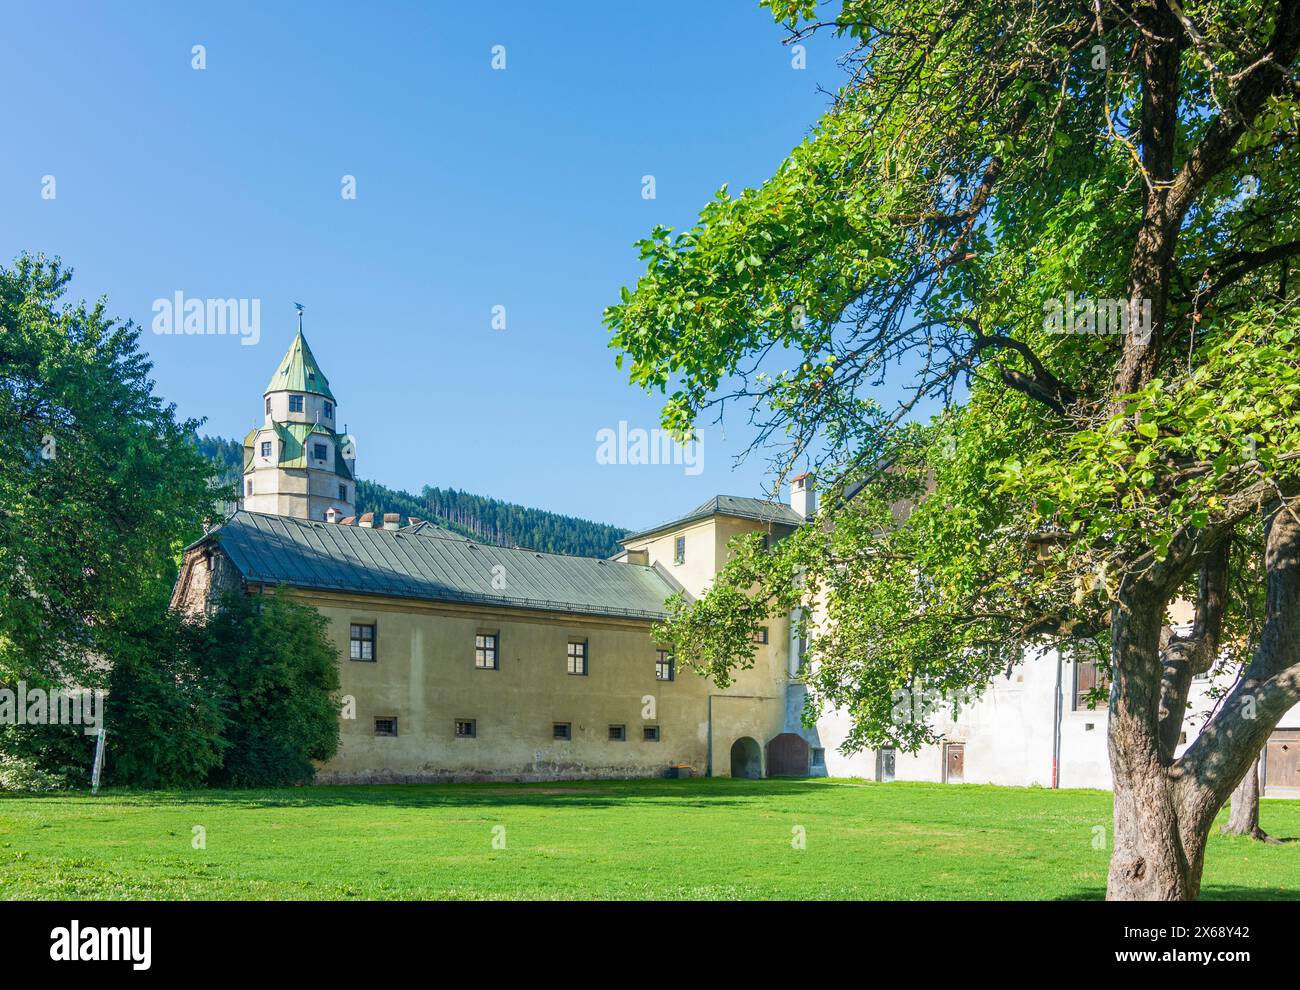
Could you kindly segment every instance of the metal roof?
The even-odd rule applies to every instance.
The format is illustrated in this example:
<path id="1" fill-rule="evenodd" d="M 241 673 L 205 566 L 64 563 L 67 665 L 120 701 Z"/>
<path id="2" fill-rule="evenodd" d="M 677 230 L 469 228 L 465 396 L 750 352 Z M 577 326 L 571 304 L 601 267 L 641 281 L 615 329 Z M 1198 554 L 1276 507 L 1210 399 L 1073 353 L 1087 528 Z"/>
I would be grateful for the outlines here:
<path id="1" fill-rule="evenodd" d="M 788 505 L 782 502 L 739 496 L 717 495 L 682 517 L 674 519 L 624 537 L 620 542 L 624 544 L 666 529 L 674 528 L 718 515 L 722 515 L 793 527 L 801 526 L 806 521 Z"/>
<path id="2" fill-rule="evenodd" d="M 307 392 L 321 395 L 335 402 L 329 383 L 316 361 L 300 329 L 296 334 L 265 392 L 269 393 L 281 391 Z"/>
<path id="3" fill-rule="evenodd" d="M 214 539 L 248 582 L 456 603 L 470 603 L 546 611 L 658 620 L 667 617 L 663 602 L 676 590 L 652 567 L 494 546 L 459 537 L 426 522 L 394 531 L 342 525 L 241 510 L 194 545 Z"/>

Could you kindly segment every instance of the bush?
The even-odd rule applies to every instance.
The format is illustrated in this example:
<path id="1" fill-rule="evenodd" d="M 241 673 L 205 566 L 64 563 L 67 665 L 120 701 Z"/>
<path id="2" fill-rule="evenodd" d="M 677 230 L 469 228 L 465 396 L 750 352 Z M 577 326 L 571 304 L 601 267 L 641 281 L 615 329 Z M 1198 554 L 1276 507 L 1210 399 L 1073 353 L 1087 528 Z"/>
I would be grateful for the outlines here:
<path id="1" fill-rule="evenodd" d="M 209 781 L 216 786 L 257 787 L 311 782 L 314 772 L 313 761 L 326 761 L 336 753 L 339 739 L 337 693 L 339 686 L 336 652 L 326 634 L 327 620 L 310 606 L 293 601 L 282 590 L 270 596 L 228 596 L 221 610 L 208 622 L 207 672 L 223 681 L 227 747 L 222 764 L 210 774 Z"/>
<path id="2" fill-rule="evenodd" d="M 190 624 L 168 611 L 159 617 L 138 619 L 116 637 L 105 721 L 108 731 L 104 778 L 115 785 L 151 789 L 182 789 L 202 786 L 213 769 L 219 766 L 227 743 L 223 736 L 227 726 L 223 710 L 224 684 L 207 669 L 208 633 L 203 625 Z"/>

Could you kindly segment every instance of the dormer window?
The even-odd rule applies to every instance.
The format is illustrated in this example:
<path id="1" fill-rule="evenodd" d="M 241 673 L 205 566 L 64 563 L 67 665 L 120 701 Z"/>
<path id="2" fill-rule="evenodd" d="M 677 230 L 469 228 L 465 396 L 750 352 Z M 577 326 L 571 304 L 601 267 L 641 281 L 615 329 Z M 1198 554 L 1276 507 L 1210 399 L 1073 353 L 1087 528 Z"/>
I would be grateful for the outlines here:
<path id="1" fill-rule="evenodd" d="M 301 395 L 290 395 L 289 400 L 289 412 L 304 412 L 304 397 Z"/>
<path id="2" fill-rule="evenodd" d="M 325 401 L 323 405 L 324 415 L 327 418 L 332 418 L 334 414 L 333 406 L 331 402 Z"/>
<path id="3" fill-rule="evenodd" d="M 272 441 L 262 441 L 260 447 L 261 451 L 260 456 L 264 458 L 270 458 L 272 451 Z"/>
<path id="4" fill-rule="evenodd" d="M 316 460 L 323 461 L 327 459 L 327 449 L 325 443 L 314 443 L 314 456 Z"/>

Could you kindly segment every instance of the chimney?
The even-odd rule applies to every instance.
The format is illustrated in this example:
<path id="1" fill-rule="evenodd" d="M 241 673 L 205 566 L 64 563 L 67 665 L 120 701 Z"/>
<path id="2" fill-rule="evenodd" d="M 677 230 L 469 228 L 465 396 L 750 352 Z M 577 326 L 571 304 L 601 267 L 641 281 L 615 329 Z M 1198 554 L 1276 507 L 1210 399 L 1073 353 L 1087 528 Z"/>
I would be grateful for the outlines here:
<path id="1" fill-rule="evenodd" d="M 355 524 L 356 520 L 356 516 L 346 516 L 340 521 L 340 525 L 347 526 L 351 526 Z"/>
<path id="2" fill-rule="evenodd" d="M 368 512 L 361 515 L 358 524 L 361 528 L 373 528 L 374 518 L 374 512 Z"/>
<path id="3" fill-rule="evenodd" d="M 805 520 L 812 518 L 816 513 L 816 487 L 814 475 L 806 472 L 791 479 L 791 508 Z"/>
<path id="4" fill-rule="evenodd" d="M 418 517 L 408 516 L 408 526 L 413 527 L 418 526 L 423 520 Z"/>
<path id="5" fill-rule="evenodd" d="M 329 507 L 325 513 L 325 522 L 332 524 L 337 523 L 341 514 L 337 508 L 333 507 Z"/>
<path id="6" fill-rule="evenodd" d="M 645 566 L 649 566 L 649 560 L 648 549 L 644 548 L 638 549 L 630 549 L 626 550 L 626 563 Z"/>
<path id="7" fill-rule="evenodd" d="M 400 529 L 400 513 L 385 513 L 383 516 L 383 529 L 388 530 L 396 530 Z"/>

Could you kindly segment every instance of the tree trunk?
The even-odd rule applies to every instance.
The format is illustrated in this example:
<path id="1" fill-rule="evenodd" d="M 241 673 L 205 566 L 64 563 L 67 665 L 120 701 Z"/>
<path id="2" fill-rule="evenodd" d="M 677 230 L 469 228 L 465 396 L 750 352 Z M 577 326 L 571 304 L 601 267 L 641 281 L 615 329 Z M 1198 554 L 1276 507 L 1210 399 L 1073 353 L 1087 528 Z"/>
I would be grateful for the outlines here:
<path id="1" fill-rule="evenodd" d="M 1277 842 L 1259 827 L 1260 761 L 1258 755 L 1250 769 L 1232 794 L 1230 819 L 1221 829 L 1224 834 L 1247 836 L 1264 842 Z"/>
<path id="2" fill-rule="evenodd" d="M 1190 900 L 1198 896 L 1204 845 L 1193 838 L 1188 849 L 1179 818 L 1180 804 L 1176 783 L 1162 758 L 1158 715 L 1163 669 L 1158 655 L 1164 607 L 1156 594 L 1128 592 L 1114 607 L 1112 625 L 1113 688 L 1108 730 L 1114 797 L 1114 837 L 1107 887 L 1108 900 Z"/>

